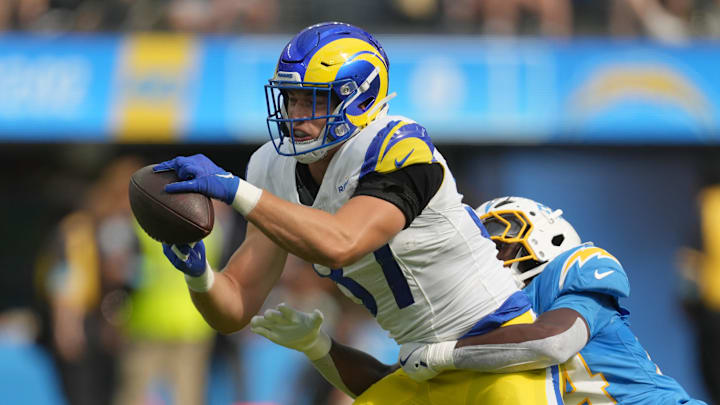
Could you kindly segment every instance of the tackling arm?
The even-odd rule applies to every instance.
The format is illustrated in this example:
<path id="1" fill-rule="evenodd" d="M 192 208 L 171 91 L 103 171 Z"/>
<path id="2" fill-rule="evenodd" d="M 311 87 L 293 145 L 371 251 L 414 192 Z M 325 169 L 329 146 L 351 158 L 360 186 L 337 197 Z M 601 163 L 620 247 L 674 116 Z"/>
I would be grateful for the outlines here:
<path id="1" fill-rule="evenodd" d="M 491 372 L 511 372 L 542 368 L 564 362 L 582 349 L 588 341 L 589 329 L 583 317 L 573 309 L 562 308 L 542 313 L 534 323 L 513 325 L 500 328 L 488 334 L 458 340 L 453 358 L 457 368 L 468 368 Z"/>
<path id="2" fill-rule="evenodd" d="M 338 373 L 345 385 L 349 389 L 351 397 L 357 397 L 374 384 L 387 375 L 399 368 L 399 365 L 387 365 L 382 363 L 370 355 L 366 353 L 338 343 L 333 340 L 331 348 L 326 361 L 330 360 L 336 368 Z M 318 361 L 314 361 L 313 364 L 319 371 Z"/>
<path id="3" fill-rule="evenodd" d="M 415 380 L 425 380 L 431 378 L 444 370 L 457 368 L 486 372 L 512 372 L 544 368 L 553 365 L 563 363 L 583 348 L 589 339 L 589 328 L 584 318 L 577 311 L 567 308 L 559 308 L 540 315 L 534 323 L 505 326 L 483 335 L 474 336 L 455 341 L 432 344 L 406 344 L 401 348 L 400 357 L 403 368 Z"/>

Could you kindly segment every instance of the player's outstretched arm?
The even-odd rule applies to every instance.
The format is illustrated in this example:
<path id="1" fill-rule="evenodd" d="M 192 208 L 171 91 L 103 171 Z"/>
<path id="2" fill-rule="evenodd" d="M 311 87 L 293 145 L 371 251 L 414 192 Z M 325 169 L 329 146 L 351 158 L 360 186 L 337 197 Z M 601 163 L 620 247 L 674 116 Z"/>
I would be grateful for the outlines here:
<path id="1" fill-rule="evenodd" d="M 332 268 L 344 267 L 385 244 L 405 227 L 405 216 L 397 206 L 382 199 L 368 196 L 355 196 L 334 214 L 288 202 L 256 187 L 219 167 L 202 154 L 188 157 L 178 157 L 154 166 L 155 171 L 174 170 L 182 181 L 166 185 L 166 192 L 196 192 L 225 202 L 233 207 L 276 243 L 288 252 L 308 261 Z"/>
<path id="2" fill-rule="evenodd" d="M 358 396 L 373 384 L 397 368 L 385 365 L 368 354 L 337 343 L 331 339 L 321 328 L 323 320 L 323 314 L 317 309 L 311 313 L 302 312 L 291 308 L 283 303 L 276 308 L 267 310 L 263 315 L 253 317 L 251 324 L 251 330 L 282 346 L 304 353 L 322 376 L 334 386 L 354 398 Z"/>
<path id="3" fill-rule="evenodd" d="M 375 197 L 365 196 L 357 196 L 351 199 L 334 214 L 329 213 L 316 209 L 288 202 L 264 191 L 255 208 L 245 217 L 252 223 L 263 231 L 269 237 L 289 252 L 309 262 L 333 268 L 340 268 L 353 263 L 366 254 L 379 248 L 404 228 L 405 222 L 404 214 L 394 204 Z"/>
<path id="4" fill-rule="evenodd" d="M 553 365 L 563 363 L 582 349 L 588 341 L 589 329 L 585 320 L 577 311 L 567 308 L 561 308 L 541 314 L 533 324 L 520 324 L 501 327 L 486 334 L 464 338 L 456 341 L 427 344 L 412 343 L 403 345 L 400 352 L 400 363 L 409 376 L 420 381 L 429 379 L 446 369 L 467 369 L 482 372 L 513 372 L 544 368 Z"/>

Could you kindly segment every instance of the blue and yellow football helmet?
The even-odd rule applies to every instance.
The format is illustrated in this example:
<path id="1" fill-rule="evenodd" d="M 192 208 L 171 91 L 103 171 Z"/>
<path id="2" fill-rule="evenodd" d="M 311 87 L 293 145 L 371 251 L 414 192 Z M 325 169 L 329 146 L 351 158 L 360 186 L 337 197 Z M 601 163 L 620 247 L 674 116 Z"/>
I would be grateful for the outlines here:
<path id="1" fill-rule="evenodd" d="M 340 22 L 328 22 L 310 26 L 299 33 L 285 46 L 279 59 L 274 76 L 265 87 L 268 112 L 267 123 L 272 142 L 280 155 L 295 156 L 301 163 L 312 163 L 324 157 L 329 149 L 350 138 L 375 119 L 388 101 L 388 76 L 389 62 L 384 50 L 372 35 L 357 27 Z M 290 118 L 287 113 L 287 92 L 291 90 L 306 90 L 312 93 L 312 117 Z M 296 142 L 294 127 L 299 121 L 327 119 L 320 137 L 313 140 Z M 316 111 L 316 101 L 323 96 L 327 101 L 326 111 Z"/>

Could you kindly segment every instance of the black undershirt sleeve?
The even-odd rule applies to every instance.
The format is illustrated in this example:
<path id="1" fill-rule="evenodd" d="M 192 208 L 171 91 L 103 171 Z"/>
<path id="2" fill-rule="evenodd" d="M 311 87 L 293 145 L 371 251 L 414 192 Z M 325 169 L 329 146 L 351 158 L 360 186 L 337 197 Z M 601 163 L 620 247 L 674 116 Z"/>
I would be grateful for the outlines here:
<path id="1" fill-rule="evenodd" d="M 367 174 L 359 180 L 358 185 L 352 196 L 365 195 L 383 199 L 397 206 L 403 213 L 406 219 L 405 228 L 407 228 L 426 206 L 439 189 L 442 183 L 444 175 L 444 170 L 441 164 L 437 163 L 429 164 L 414 164 L 389 173 L 382 173 L 372 172 Z"/>

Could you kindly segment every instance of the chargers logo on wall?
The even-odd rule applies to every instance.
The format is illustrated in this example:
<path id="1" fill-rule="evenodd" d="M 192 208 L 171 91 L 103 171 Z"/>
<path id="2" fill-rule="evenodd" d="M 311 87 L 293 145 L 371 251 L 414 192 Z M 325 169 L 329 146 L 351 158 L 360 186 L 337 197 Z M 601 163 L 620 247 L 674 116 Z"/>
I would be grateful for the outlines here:
<path id="1" fill-rule="evenodd" d="M 701 139 L 710 135 L 716 124 L 712 106 L 705 92 L 695 83 L 691 76 L 677 68 L 661 61 L 650 62 L 612 63 L 593 70 L 569 97 L 567 106 L 568 122 L 574 133 L 578 135 L 583 132 L 602 134 L 618 134 L 617 128 L 623 128 L 623 138 L 629 130 L 636 134 L 651 133 L 653 137 L 662 137 L 693 136 Z"/>

